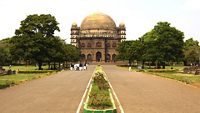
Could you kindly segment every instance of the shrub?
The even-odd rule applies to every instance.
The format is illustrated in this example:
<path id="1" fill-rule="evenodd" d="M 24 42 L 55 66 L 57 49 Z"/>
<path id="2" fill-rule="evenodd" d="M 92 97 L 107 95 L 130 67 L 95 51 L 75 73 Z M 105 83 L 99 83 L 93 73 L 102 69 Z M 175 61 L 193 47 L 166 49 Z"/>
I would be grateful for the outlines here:
<path id="1" fill-rule="evenodd" d="M 93 82 L 91 91 L 89 95 L 89 99 L 88 106 L 94 109 L 103 109 L 112 107 L 112 103 L 110 98 L 109 85 L 107 80 L 105 80 L 103 73 L 98 72 L 96 73 L 95 74 L 95 75 L 93 79 Z"/>

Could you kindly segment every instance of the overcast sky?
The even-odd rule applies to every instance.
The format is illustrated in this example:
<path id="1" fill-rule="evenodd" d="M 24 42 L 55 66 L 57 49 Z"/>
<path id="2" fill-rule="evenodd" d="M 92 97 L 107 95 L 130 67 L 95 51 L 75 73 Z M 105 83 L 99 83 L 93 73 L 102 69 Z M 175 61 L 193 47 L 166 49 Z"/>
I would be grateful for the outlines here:
<path id="1" fill-rule="evenodd" d="M 126 26 L 127 30 L 127 39 L 130 40 L 136 39 L 152 29 L 157 22 L 162 21 L 167 21 L 171 23 L 171 25 L 184 32 L 185 36 L 185 39 L 192 37 L 196 40 L 200 41 L 200 0 L 0 0 L 0 15 L 1 13 L 0 22 L 0 39 L 10 37 L 14 35 L 15 29 L 18 29 L 20 25 L 20 21 L 24 20 L 27 15 L 36 14 L 50 14 L 56 17 L 57 21 L 60 23 L 59 26 L 61 31 L 55 34 L 66 40 L 69 44 L 70 40 L 70 28 L 72 23 L 75 22 L 80 26 L 83 19 L 88 15 L 94 12 L 99 11 L 109 15 L 112 17 L 118 27 L 120 22 L 124 22 Z"/>

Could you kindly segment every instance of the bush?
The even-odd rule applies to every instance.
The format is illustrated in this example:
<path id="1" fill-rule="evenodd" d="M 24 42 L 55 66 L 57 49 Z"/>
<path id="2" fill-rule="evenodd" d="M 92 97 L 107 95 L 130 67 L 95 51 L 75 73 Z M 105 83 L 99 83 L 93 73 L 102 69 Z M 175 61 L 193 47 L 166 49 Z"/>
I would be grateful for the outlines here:
<path id="1" fill-rule="evenodd" d="M 88 106 L 94 109 L 103 109 L 112 107 L 112 103 L 110 98 L 109 85 L 107 79 L 106 81 L 103 74 L 98 72 L 99 73 L 95 73 L 95 77 L 93 78 L 93 82 L 91 91 L 89 95 L 89 99 Z"/>

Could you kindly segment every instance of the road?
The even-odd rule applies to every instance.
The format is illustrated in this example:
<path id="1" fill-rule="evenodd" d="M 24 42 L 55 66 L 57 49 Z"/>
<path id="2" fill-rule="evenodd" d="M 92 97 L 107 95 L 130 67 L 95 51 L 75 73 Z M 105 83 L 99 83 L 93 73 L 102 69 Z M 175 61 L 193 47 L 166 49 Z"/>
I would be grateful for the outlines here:
<path id="1" fill-rule="evenodd" d="M 26 83 L 22 84 L 12 87 L 0 90 L 0 112 L 3 113 L 75 113 L 81 100 L 83 94 L 90 78 L 94 70 L 95 66 L 89 66 L 89 69 L 85 71 L 64 71 L 54 75 L 39 79 L 26 82 Z"/>
<path id="2" fill-rule="evenodd" d="M 186 85 L 177 81 L 158 77 L 147 74 L 136 72 L 128 72 L 130 71 L 115 66 L 109 65 L 104 65 L 103 67 L 116 93 L 123 108 L 125 113 L 200 113 L 200 88 L 195 88 L 189 85 Z"/>

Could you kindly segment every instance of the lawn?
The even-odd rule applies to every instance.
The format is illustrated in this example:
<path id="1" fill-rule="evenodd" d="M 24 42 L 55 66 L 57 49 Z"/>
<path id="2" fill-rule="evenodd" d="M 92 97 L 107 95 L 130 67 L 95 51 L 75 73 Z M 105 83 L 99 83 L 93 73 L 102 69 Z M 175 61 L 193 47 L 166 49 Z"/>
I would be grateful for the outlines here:
<path id="1" fill-rule="evenodd" d="M 12 65 L 11 70 L 18 70 L 16 71 L 20 73 L 18 73 L 13 75 L 0 75 L 0 89 L 15 85 L 17 85 L 26 81 L 27 81 L 43 77 L 51 75 L 51 74 L 56 72 L 58 71 L 48 70 L 35 70 L 38 68 L 34 66 L 13 66 Z M 10 68 L 7 66 L 2 67 L 5 68 L 7 70 Z M 46 66 L 45 68 L 47 68 Z"/>
<path id="2" fill-rule="evenodd" d="M 155 72 L 157 73 L 153 72 L 147 72 L 154 75 L 163 77 L 177 80 L 183 82 L 185 82 L 187 84 L 196 84 L 196 83 L 200 84 L 200 76 L 199 75 L 187 74 L 186 74 L 175 72 L 169 73 L 171 72 L 161 72 L 163 73 Z"/>
<path id="3" fill-rule="evenodd" d="M 27 71 L 33 70 L 37 70 L 38 68 L 38 67 L 31 65 L 27 66 L 11 66 L 11 69 L 14 70 Z M 9 68 L 9 66 L 3 66 L 4 69 L 8 70 Z M 47 66 L 43 66 L 44 70 L 48 68 Z"/>
<path id="4" fill-rule="evenodd" d="M 166 66 L 166 69 L 148 69 L 146 68 L 141 70 L 136 68 L 137 67 L 133 67 L 132 70 L 132 71 L 143 72 L 152 74 L 158 76 L 166 78 L 168 78 L 176 80 L 183 82 L 187 84 L 196 84 L 194 85 L 198 84 L 199 87 L 200 85 L 200 75 L 188 74 L 184 74 L 183 71 L 184 66 L 173 66 L 173 69 L 171 69 L 171 66 Z M 124 67 L 127 69 L 128 69 L 128 67 Z"/>

